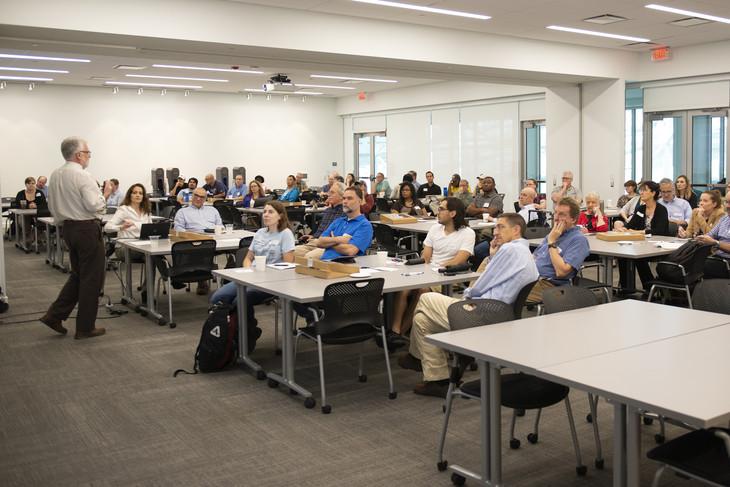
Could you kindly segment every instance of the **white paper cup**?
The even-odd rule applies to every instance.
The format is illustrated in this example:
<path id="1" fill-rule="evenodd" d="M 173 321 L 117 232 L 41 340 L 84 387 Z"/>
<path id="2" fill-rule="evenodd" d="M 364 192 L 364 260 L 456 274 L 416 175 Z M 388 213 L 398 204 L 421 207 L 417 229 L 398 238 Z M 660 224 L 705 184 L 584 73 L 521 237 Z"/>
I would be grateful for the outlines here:
<path id="1" fill-rule="evenodd" d="M 150 241 L 152 246 L 155 247 L 159 245 L 160 236 L 158 235 L 152 235 L 148 237 Z"/>
<path id="2" fill-rule="evenodd" d="M 234 225 L 232 224 L 226 224 L 225 227 L 225 233 L 229 234 L 233 233 L 234 227 Z"/>
<path id="3" fill-rule="evenodd" d="M 215 233 L 216 235 L 220 235 L 223 234 L 224 227 L 221 225 L 216 225 L 215 228 Z"/>
<path id="4" fill-rule="evenodd" d="M 266 256 L 255 256 L 254 260 L 255 268 L 256 271 L 265 271 L 266 267 Z"/>
<path id="5" fill-rule="evenodd" d="M 377 264 L 378 266 L 382 266 L 386 265 L 388 256 L 388 252 L 386 251 L 378 251 L 376 255 L 377 255 Z"/>
<path id="6" fill-rule="evenodd" d="M 483 213 L 482 216 L 484 222 L 488 222 L 489 220 L 489 214 L 487 213 Z"/>

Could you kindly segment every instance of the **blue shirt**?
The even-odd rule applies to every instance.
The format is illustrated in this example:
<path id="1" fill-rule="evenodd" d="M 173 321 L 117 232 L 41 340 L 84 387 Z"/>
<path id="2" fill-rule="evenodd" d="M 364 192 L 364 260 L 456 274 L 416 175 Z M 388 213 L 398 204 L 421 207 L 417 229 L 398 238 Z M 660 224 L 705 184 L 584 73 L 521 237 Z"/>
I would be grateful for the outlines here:
<path id="1" fill-rule="evenodd" d="M 191 205 L 178 210 L 175 215 L 174 226 L 175 231 L 190 231 L 201 232 L 207 229 L 213 228 L 217 225 L 222 225 L 222 221 L 218 210 L 211 206 L 204 205 L 199 208 Z"/>
<path id="2" fill-rule="evenodd" d="M 682 198 L 674 197 L 672 201 L 667 202 L 662 198 L 658 199 L 658 203 L 662 204 L 667 210 L 669 220 L 690 222 L 689 221 L 691 217 L 692 209 L 689 203 Z"/>
<path id="3" fill-rule="evenodd" d="M 107 206 L 112 206 L 116 207 L 120 206 L 122 202 L 125 195 L 124 194 L 121 190 L 117 190 L 116 192 L 110 194 L 109 198 L 107 200 Z"/>
<path id="4" fill-rule="evenodd" d="M 298 201 L 299 197 L 299 189 L 295 186 L 290 189 L 287 189 L 279 198 L 280 201 L 294 202 Z"/>
<path id="5" fill-rule="evenodd" d="M 267 256 L 266 260 L 267 264 L 282 262 L 282 258 L 283 254 L 293 251 L 295 246 L 295 241 L 294 236 L 291 230 L 287 228 L 280 232 L 271 232 L 266 228 L 260 228 L 255 234 L 249 249 L 256 256 Z"/>
<path id="6" fill-rule="evenodd" d="M 206 184 L 202 187 L 205 189 L 209 196 L 213 196 L 217 194 L 226 193 L 227 189 L 225 185 L 222 182 L 215 180 L 212 185 Z"/>
<path id="7" fill-rule="evenodd" d="M 528 241 L 522 238 L 503 244 L 489 262 L 484 273 L 479 278 L 473 286 L 468 288 L 464 292 L 464 298 L 494 299 L 510 304 L 514 303 L 521 289 L 528 284 L 537 280 L 539 276 L 535 262 L 529 248 Z"/>
<path id="8" fill-rule="evenodd" d="M 193 194 L 194 190 L 189 188 L 183 188 L 178 194 L 178 198 L 182 198 L 180 199 L 185 203 L 189 203 L 192 197 L 192 192 Z"/>
<path id="9" fill-rule="evenodd" d="M 730 242 L 730 216 L 725 214 L 718 222 L 710 231 L 707 235 L 716 240 L 720 242 L 726 243 Z M 714 255 L 716 255 L 725 258 L 730 258 L 730 253 L 721 250 L 717 250 Z"/>
<path id="10" fill-rule="evenodd" d="M 575 275 L 582 265 L 584 260 L 590 253 L 589 243 L 578 227 L 573 227 L 562 234 L 558 239 L 556 243 L 559 252 L 563 260 L 573 268 L 572 272 L 566 277 L 562 278 L 558 278 L 548 252 L 547 236 L 542 243 L 535 251 L 533 255 L 535 260 L 540 277 L 548 279 L 557 285 L 561 285 L 568 284 Z"/>
<path id="11" fill-rule="evenodd" d="M 329 225 L 322 234 L 324 237 L 349 235 L 351 237 L 349 244 L 356 246 L 359 250 L 356 255 L 364 255 L 365 251 L 371 244 L 373 232 L 372 225 L 362 214 L 357 217 L 349 220 L 346 215 L 337 219 Z M 331 260 L 342 256 L 333 248 L 326 249 L 321 258 L 323 260 Z"/>
<path id="12" fill-rule="evenodd" d="M 243 197 L 248 193 L 248 189 L 246 184 L 244 182 L 240 188 L 235 186 L 235 185 L 230 188 L 227 193 L 227 198 L 239 198 Z"/>

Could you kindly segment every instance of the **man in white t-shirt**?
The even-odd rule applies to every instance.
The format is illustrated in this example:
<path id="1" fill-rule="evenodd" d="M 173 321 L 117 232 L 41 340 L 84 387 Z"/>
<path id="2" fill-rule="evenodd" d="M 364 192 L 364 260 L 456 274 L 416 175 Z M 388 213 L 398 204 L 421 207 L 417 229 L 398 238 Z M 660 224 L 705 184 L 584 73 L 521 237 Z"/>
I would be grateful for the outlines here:
<path id="1" fill-rule="evenodd" d="M 524 219 L 526 224 L 533 220 L 538 220 L 538 215 L 534 201 L 537 195 L 536 191 L 531 187 L 527 186 L 520 191 L 518 202 L 520 209 L 518 213 Z"/>
<path id="2" fill-rule="evenodd" d="M 464 264 L 474 252 L 475 234 L 465 220 L 466 209 L 461 199 L 450 197 L 439 202 L 438 221 L 429 231 L 424 241 L 424 248 L 421 254 L 426 263 L 430 263 L 434 267 L 443 267 Z M 404 345 L 403 336 L 411 327 L 414 310 L 421 294 L 435 290 L 426 288 L 408 291 L 402 291 L 396 294 L 394 301 L 391 328 L 388 341 L 388 345 L 394 349 Z"/>

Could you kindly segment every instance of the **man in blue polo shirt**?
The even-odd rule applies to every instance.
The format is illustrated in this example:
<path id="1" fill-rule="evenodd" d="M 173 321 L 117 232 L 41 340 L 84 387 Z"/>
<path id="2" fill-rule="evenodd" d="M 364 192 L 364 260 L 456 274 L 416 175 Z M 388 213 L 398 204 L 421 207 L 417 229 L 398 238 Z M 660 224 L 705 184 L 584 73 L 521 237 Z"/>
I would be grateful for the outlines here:
<path id="1" fill-rule="evenodd" d="M 554 225 L 551 231 L 533 254 L 540 278 L 530 293 L 527 300 L 528 303 L 538 303 L 542 301 L 542 292 L 549 288 L 568 284 L 582 266 L 583 262 L 590 252 L 588 241 L 576 225 L 580 210 L 578 204 L 572 197 L 563 197 L 556 205 L 554 209 Z"/>
<path id="2" fill-rule="evenodd" d="M 343 192 L 342 209 L 344 216 L 337 219 L 330 224 L 318 239 L 313 240 L 309 243 L 325 250 L 321 257 L 322 260 L 331 260 L 340 257 L 352 257 L 365 254 L 365 250 L 371 245 L 373 233 L 372 224 L 361 214 L 360 209 L 363 199 L 362 191 L 358 188 L 350 187 Z"/>

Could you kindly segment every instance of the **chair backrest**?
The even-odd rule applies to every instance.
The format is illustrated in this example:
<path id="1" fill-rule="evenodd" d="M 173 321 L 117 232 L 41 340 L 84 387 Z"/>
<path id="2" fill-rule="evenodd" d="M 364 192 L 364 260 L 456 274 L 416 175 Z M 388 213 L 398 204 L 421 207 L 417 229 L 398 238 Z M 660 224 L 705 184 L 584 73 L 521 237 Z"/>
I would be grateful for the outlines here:
<path id="1" fill-rule="evenodd" d="M 318 199 L 318 194 L 310 190 L 306 191 L 305 191 L 300 194 L 300 200 L 308 203 L 315 199 Z"/>
<path id="2" fill-rule="evenodd" d="M 384 213 L 386 213 L 390 212 L 391 206 L 390 201 L 386 198 L 376 198 L 376 205 L 377 211 Z"/>
<path id="3" fill-rule="evenodd" d="M 710 256 L 705 261 L 703 271 L 703 279 L 730 279 L 730 261 L 717 256 Z"/>
<path id="4" fill-rule="evenodd" d="M 516 298 L 513 304 L 513 308 L 515 319 L 520 319 L 522 316 L 522 311 L 524 307 L 528 297 L 531 291 L 534 286 L 538 281 L 536 280 L 526 285 L 521 289 Z"/>
<path id="5" fill-rule="evenodd" d="M 160 216 L 166 219 L 170 219 L 170 220 L 174 219 L 176 213 L 178 209 L 179 208 L 175 205 L 168 205 L 161 209 Z"/>
<path id="6" fill-rule="evenodd" d="M 233 207 L 234 205 L 233 201 L 218 199 L 213 201 L 213 205 L 214 207 L 227 206 Z"/>
<path id="7" fill-rule="evenodd" d="M 306 212 L 306 208 L 300 207 L 289 206 L 285 207 L 289 221 L 292 222 L 303 223 L 305 218 Z"/>
<path id="8" fill-rule="evenodd" d="M 208 271 L 218 268 L 215 262 L 216 240 L 199 240 L 183 241 L 174 243 L 171 248 L 172 266 L 178 274 L 186 272 Z"/>
<path id="9" fill-rule="evenodd" d="M 253 240 L 253 237 L 245 237 L 240 240 L 238 249 L 235 254 L 235 263 L 236 267 L 241 267 L 246 256 L 249 250 L 251 244 Z"/>
<path id="10" fill-rule="evenodd" d="M 530 227 L 528 226 L 525 231 L 525 239 L 543 238 L 548 235 L 551 229 L 549 227 L 541 226 L 534 226 Z"/>
<path id="11" fill-rule="evenodd" d="M 693 308 L 699 310 L 728 314 L 730 315 L 730 279 L 712 279 L 708 280 L 704 280 L 697 284 L 693 292 L 692 297 Z"/>
<path id="12" fill-rule="evenodd" d="M 457 330 L 515 320 L 512 306 L 501 301 L 489 299 L 466 299 L 450 305 L 447 311 L 449 323 L 451 330 Z"/>
<path id="13" fill-rule="evenodd" d="M 323 298 L 324 318 L 316 323 L 317 334 L 326 334 L 352 326 L 370 325 L 378 328 L 381 324 L 381 316 L 378 311 L 383 291 L 384 282 L 383 278 L 339 282 L 328 285 L 325 289 Z"/>
<path id="14" fill-rule="evenodd" d="M 678 263 L 682 264 L 687 275 L 687 278 L 683 277 L 679 268 L 675 265 L 659 262 L 656 269 L 658 278 L 671 283 L 680 283 L 684 284 L 688 277 L 692 281 L 699 280 L 702 276 L 704 269 L 705 261 L 712 250 L 712 246 L 700 244 L 694 241 L 688 241 L 681 247 L 670 254 L 665 260 L 668 262 Z"/>
<path id="15" fill-rule="evenodd" d="M 396 242 L 395 233 L 393 229 L 389 226 L 384 224 L 373 224 L 374 232 L 374 236 L 378 246 L 384 249 L 391 250 L 396 250 Z"/>
<path id="16" fill-rule="evenodd" d="M 557 287 L 544 290 L 542 295 L 545 314 L 549 314 L 594 306 L 599 304 L 599 299 L 592 291 L 584 288 L 571 286 L 559 286 Z"/>
<path id="17" fill-rule="evenodd" d="M 670 221 L 668 224 L 668 235 L 671 236 L 676 237 L 678 234 L 678 224 Z"/>

